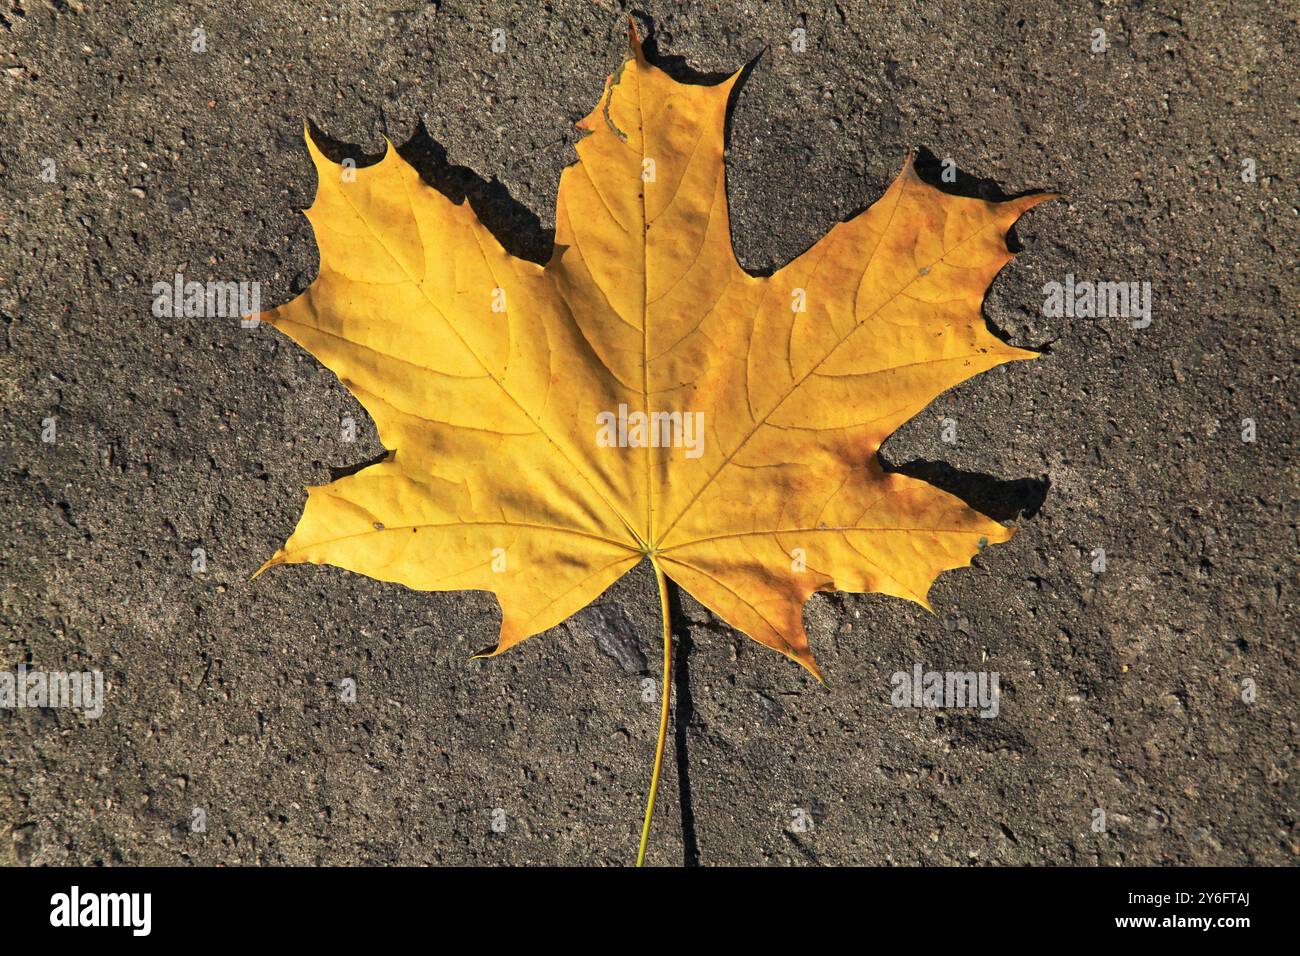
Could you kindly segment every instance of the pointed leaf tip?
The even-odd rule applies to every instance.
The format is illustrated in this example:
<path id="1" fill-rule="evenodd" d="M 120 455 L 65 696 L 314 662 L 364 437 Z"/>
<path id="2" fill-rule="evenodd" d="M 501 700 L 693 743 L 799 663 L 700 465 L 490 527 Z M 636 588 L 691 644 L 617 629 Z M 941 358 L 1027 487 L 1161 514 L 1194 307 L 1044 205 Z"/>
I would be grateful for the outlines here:
<path id="1" fill-rule="evenodd" d="M 629 49 L 632 56 L 640 63 L 645 63 L 642 39 L 639 32 L 637 25 L 633 17 L 629 14 L 627 17 L 629 32 Z"/>

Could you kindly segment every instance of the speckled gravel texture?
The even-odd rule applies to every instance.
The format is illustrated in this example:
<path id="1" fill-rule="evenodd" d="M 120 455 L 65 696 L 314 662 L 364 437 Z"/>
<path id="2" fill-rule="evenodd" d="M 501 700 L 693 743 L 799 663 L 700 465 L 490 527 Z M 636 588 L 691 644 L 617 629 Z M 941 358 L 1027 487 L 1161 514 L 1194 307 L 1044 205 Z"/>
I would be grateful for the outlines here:
<path id="1" fill-rule="evenodd" d="M 945 394 L 886 443 L 882 457 L 1021 527 L 1018 537 L 937 580 L 933 613 L 883 595 L 816 595 L 805 616 L 827 688 L 678 595 L 678 706 L 650 858 L 656 864 L 1293 864 L 1297 859 L 1297 195 L 1300 34 L 1291 4 L 1252 2 L 1140 3 L 647 3 L 633 8 L 653 60 L 679 76 L 710 78 L 755 61 L 733 104 L 727 168 L 735 247 L 747 269 L 773 270 L 879 196 L 914 147 L 933 182 L 951 158 L 967 196 L 1059 191 L 1015 228 L 1021 254 L 993 283 L 984 312 L 999 335 L 1046 357 L 997 369 Z M 611 2 L 211 2 L 0 0 L 0 384 L 4 396 L 0 467 L 0 668 L 102 669 L 110 686 L 100 720 L 65 710 L 0 710 L 0 862 L 15 864 L 627 864 L 634 857 L 655 735 L 659 621 L 653 576 L 643 564 L 585 613 L 491 661 L 468 660 L 495 640 L 500 611 L 488 593 L 421 594 L 330 568 L 293 567 L 249 577 L 294 528 L 307 486 L 381 455 L 371 420 L 332 375 L 271 328 L 151 316 L 152 284 L 172 277 L 259 282 L 268 308 L 302 291 L 318 269 L 306 208 L 315 186 L 301 132 L 309 119 L 332 157 L 374 161 L 387 134 L 435 187 L 469 200 L 512 253 L 541 260 L 549 254 L 556 187 L 585 115 L 626 50 L 626 8 Z M 890 675 L 914 666 L 999 672 L 1003 691 L 998 718 L 890 706 Z M 1043 285 L 1066 278 L 1152 283 L 1152 320 L 1044 317 Z M 356 703 L 339 701 L 343 679 L 356 681 Z"/>

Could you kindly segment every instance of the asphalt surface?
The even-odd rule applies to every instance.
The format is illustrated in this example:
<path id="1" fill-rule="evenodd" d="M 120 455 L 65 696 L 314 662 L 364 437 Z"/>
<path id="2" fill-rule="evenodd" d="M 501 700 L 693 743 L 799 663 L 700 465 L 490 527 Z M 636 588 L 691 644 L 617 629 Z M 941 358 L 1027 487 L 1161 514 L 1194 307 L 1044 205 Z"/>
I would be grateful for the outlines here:
<path id="1" fill-rule="evenodd" d="M 654 60 L 681 78 L 717 76 L 754 61 L 731 114 L 728 180 L 736 250 L 749 270 L 774 270 L 880 194 L 914 147 L 935 182 L 950 158 L 966 195 L 1060 192 L 1016 227 L 1021 256 L 994 281 L 984 312 L 998 334 L 1047 357 L 997 369 L 945 394 L 886 443 L 884 458 L 1021 527 L 1019 536 L 936 582 L 933 614 L 878 594 L 814 596 L 805 617 L 827 688 L 678 595 L 678 702 L 650 860 L 663 864 L 1292 864 L 1297 858 L 1296 463 L 1297 11 L 1272 3 L 998 5 L 977 0 L 944 4 L 647 3 L 634 8 Z M 490 594 L 421 594 L 330 568 L 294 567 L 248 579 L 294 528 L 307 486 L 383 454 L 368 417 L 329 372 L 270 328 L 152 315 L 153 284 L 173 277 L 259 282 L 265 307 L 288 300 L 314 278 L 318 259 L 303 209 L 315 190 L 301 129 L 309 119 L 334 158 L 375 159 L 387 134 L 435 187 L 469 200 L 512 253 L 540 260 L 549 254 L 556 187 L 585 115 L 626 50 L 625 7 L 612 3 L 180 3 L 5 0 L 0 6 L 0 455 L 0 669 L 101 670 L 107 683 L 102 717 L 61 709 L 0 709 L 0 861 L 12 864 L 627 863 L 634 857 L 657 720 L 658 604 L 644 565 L 577 618 L 491 661 L 467 659 L 494 641 L 500 614 Z M 890 706 L 891 674 L 924 669 L 999 672 L 999 716 Z M 1151 283 L 1151 322 L 1044 315 L 1044 284 L 1077 280 Z"/>

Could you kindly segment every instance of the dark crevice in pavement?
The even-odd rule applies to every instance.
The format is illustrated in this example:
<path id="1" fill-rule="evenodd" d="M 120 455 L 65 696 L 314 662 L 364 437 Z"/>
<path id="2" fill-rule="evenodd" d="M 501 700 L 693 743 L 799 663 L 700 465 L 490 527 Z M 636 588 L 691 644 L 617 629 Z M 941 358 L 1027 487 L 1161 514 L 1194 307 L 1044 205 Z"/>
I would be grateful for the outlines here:
<path id="1" fill-rule="evenodd" d="M 673 682 L 676 690 L 677 700 L 674 728 L 674 750 L 677 768 L 683 847 L 683 865 L 687 867 L 699 867 L 699 854 L 690 784 L 689 768 L 688 733 L 693 716 L 693 704 L 689 676 L 689 660 L 692 644 L 677 585 L 668 581 L 668 598 L 670 618 L 676 624 L 677 642 L 675 647 Z"/>
<path id="2" fill-rule="evenodd" d="M 798 837 L 786 830 L 781 830 L 782 834 L 785 838 L 799 853 L 807 862 L 820 867 L 821 863 L 815 852 L 803 843 Z"/>

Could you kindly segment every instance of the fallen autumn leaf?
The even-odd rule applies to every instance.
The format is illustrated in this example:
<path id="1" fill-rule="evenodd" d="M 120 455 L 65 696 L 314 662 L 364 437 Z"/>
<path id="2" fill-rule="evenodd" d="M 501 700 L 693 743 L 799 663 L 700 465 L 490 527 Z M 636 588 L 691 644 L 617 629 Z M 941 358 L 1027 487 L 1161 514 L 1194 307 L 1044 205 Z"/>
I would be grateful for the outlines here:
<path id="1" fill-rule="evenodd" d="M 1004 362 L 1035 357 L 992 336 L 980 315 L 986 288 L 1011 257 L 1004 235 L 1019 216 L 1049 195 L 991 202 L 948 195 L 920 180 L 910 160 L 879 201 L 767 278 L 747 274 L 732 252 L 724 173 L 724 121 L 736 75 L 712 87 L 679 83 L 647 62 L 634 31 L 630 56 L 609 81 L 559 186 L 554 254 L 544 267 L 509 255 L 469 208 L 428 187 L 391 146 L 380 163 L 346 177 L 307 139 L 320 182 L 309 216 L 320 250 L 320 275 L 302 295 L 264 317 L 332 370 L 371 414 L 389 455 L 381 462 L 309 492 L 304 514 L 290 539 L 266 564 L 325 563 L 420 590 L 486 589 L 495 593 L 503 611 L 497 654 L 575 614 L 643 559 L 650 559 L 660 588 L 665 671 L 659 737 L 638 862 L 643 861 L 668 721 L 671 649 L 666 580 L 672 579 L 730 625 L 819 675 L 802 622 L 803 605 L 814 591 L 875 591 L 926 603 L 933 579 L 1014 532 L 926 482 L 884 471 L 876 455 L 883 441 L 942 391 Z"/>

